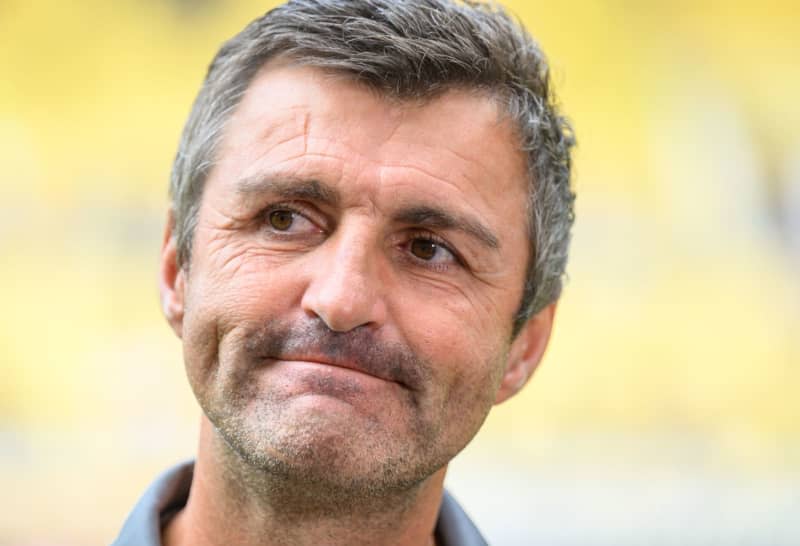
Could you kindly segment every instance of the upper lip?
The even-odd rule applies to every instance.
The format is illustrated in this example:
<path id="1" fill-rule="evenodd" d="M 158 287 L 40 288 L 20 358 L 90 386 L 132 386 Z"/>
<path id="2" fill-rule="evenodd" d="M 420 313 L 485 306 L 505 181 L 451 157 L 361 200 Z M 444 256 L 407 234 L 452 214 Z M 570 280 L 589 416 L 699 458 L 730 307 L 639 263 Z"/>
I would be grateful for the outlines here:
<path id="1" fill-rule="evenodd" d="M 307 362 L 342 368 L 352 370 L 384 380 L 398 383 L 402 383 L 398 378 L 373 370 L 367 368 L 350 359 L 332 358 L 330 356 L 312 355 L 307 354 L 303 355 L 288 354 L 271 357 L 275 360 L 292 361 Z"/>

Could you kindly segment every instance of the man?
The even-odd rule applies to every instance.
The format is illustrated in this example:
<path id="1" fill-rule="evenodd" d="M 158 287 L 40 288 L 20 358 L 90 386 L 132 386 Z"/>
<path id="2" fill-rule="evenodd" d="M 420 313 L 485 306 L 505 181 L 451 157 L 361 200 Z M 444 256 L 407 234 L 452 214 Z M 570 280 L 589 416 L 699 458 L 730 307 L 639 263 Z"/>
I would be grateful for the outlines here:
<path id="1" fill-rule="evenodd" d="M 518 393 L 539 363 L 548 341 L 566 259 L 573 199 L 569 184 L 571 131 L 553 105 L 544 58 L 531 40 L 500 8 L 438 0 L 297 0 L 270 11 L 224 45 L 214 60 L 184 130 L 172 175 L 171 206 L 162 250 L 160 284 L 164 315 L 182 342 L 188 379 L 203 411 L 196 463 L 179 467 L 159 478 L 131 514 L 115 545 L 441 545 L 484 544 L 482 537 L 442 486 L 448 462 L 474 437 L 491 407 Z"/>

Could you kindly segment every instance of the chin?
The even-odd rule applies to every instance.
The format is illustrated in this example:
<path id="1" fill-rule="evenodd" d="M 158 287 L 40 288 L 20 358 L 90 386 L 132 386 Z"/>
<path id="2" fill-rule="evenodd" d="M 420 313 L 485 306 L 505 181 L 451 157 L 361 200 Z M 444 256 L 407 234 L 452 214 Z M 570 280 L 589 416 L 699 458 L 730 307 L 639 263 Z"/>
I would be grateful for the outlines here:
<path id="1" fill-rule="evenodd" d="M 248 473 L 257 474 L 272 487 L 282 485 L 314 493 L 318 498 L 359 496 L 363 498 L 375 498 L 405 491 L 418 485 L 443 466 L 449 459 L 448 454 L 437 454 L 431 450 L 434 441 L 412 441 L 396 431 L 391 431 L 368 419 L 358 419 L 344 411 L 336 416 L 316 411 L 304 411 L 300 417 L 296 411 L 285 410 L 268 416 L 255 412 L 249 414 L 249 419 L 219 419 L 209 416 L 218 434 L 245 465 Z"/>

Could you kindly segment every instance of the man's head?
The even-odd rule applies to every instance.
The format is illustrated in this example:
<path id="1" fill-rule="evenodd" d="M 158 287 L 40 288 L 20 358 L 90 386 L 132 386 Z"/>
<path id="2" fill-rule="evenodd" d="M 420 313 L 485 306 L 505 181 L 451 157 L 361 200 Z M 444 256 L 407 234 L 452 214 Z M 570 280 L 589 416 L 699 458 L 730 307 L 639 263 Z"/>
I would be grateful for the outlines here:
<path id="1" fill-rule="evenodd" d="M 281 58 L 293 64 L 314 67 L 342 74 L 373 89 L 389 99 L 428 100 L 450 89 L 480 89 L 490 94 L 514 124 L 519 146 L 528 159 L 528 213 L 526 227 L 531 245 L 524 294 L 514 319 L 516 332 L 526 320 L 559 297 L 566 265 L 570 230 L 573 220 L 573 194 L 570 187 L 570 151 L 574 141 L 568 122 L 559 114 L 550 84 L 549 68 L 541 51 L 528 34 L 499 7 L 483 3 L 442 0 L 294 0 L 275 9 L 248 25 L 243 31 L 223 45 L 211 65 L 184 130 L 173 168 L 170 189 L 181 266 L 189 266 L 194 228 L 206 178 L 218 159 L 218 147 L 227 123 L 259 69 L 270 59 Z"/>
<path id="2" fill-rule="evenodd" d="M 173 211 L 162 255 L 162 296 L 166 316 L 183 341 L 188 378 L 215 436 L 251 467 L 311 491 L 316 498 L 371 498 L 409 488 L 440 470 L 474 436 L 492 406 L 518 392 L 538 364 L 548 340 L 563 271 L 572 212 L 569 184 L 569 131 L 551 103 L 546 66 L 537 48 L 505 15 L 482 6 L 431 0 L 302 1 L 285 4 L 252 24 L 224 46 L 213 63 L 184 133 L 172 178 Z"/>

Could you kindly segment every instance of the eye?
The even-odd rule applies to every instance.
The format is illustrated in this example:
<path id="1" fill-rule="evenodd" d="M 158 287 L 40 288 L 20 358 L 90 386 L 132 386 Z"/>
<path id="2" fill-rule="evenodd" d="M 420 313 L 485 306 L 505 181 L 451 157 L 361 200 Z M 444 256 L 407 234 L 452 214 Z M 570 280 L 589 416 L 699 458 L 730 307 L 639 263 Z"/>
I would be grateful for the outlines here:
<path id="1" fill-rule="evenodd" d="M 433 264 L 439 264 L 443 265 L 459 263 L 459 258 L 443 243 L 438 241 L 427 235 L 422 237 L 418 236 L 410 240 L 408 244 L 408 250 L 413 256 L 419 260 Z"/>
<path id="2" fill-rule="evenodd" d="M 289 236 L 308 235 L 322 232 L 317 223 L 309 218 L 305 212 L 299 212 L 289 205 L 281 204 L 269 208 L 264 212 L 263 221 L 266 228 L 275 235 L 282 234 Z"/>

